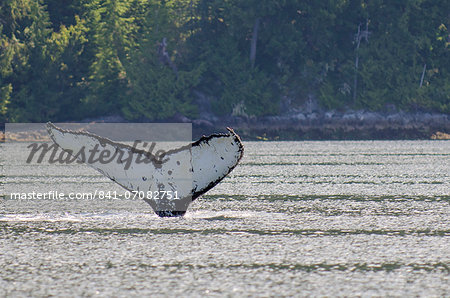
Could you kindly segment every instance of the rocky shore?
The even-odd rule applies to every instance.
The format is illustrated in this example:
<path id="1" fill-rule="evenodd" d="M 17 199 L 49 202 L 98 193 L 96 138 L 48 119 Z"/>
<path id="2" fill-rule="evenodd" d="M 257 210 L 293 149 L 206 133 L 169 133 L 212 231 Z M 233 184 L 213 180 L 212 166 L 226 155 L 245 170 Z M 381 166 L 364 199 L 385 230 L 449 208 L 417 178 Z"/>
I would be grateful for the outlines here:
<path id="1" fill-rule="evenodd" d="M 225 127 L 232 127 L 244 140 L 262 140 L 266 141 L 275 140 L 398 140 L 403 139 L 450 140 L 450 115 L 446 114 L 419 112 L 415 113 L 399 112 L 374 112 L 362 111 L 347 111 L 343 112 L 335 111 L 293 112 L 279 116 L 259 117 L 219 117 L 204 114 L 198 119 L 190 119 L 180 115 L 161 121 L 171 123 L 177 122 L 182 123 L 193 123 L 193 140 L 203 135 L 220 132 L 226 132 Z M 115 123 L 128 122 L 122 116 L 106 116 L 97 118 L 85 119 L 79 122 Z M 4 139 L 4 134 L 0 131 L 0 141 Z M 143 122 L 151 122 L 144 119 Z"/>
<path id="2" fill-rule="evenodd" d="M 384 140 L 407 139 L 450 139 L 450 115 L 420 112 L 416 113 L 396 112 L 387 113 L 363 111 L 348 111 L 344 112 L 332 111 L 304 113 L 300 112 L 283 115 L 257 118 L 240 117 L 200 119 L 190 121 L 189 119 L 177 119 L 183 122 L 192 122 L 195 136 L 202 134 L 220 131 L 227 126 L 234 128 L 241 136 L 248 140 L 362 140 L 375 139 Z"/>

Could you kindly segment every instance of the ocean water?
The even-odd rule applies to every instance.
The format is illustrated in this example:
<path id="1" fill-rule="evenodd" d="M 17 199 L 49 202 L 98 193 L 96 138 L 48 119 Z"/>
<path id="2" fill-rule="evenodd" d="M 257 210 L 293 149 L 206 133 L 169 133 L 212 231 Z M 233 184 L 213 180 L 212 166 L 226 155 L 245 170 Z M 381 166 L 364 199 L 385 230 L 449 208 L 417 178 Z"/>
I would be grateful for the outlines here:
<path id="1" fill-rule="evenodd" d="M 121 191 L 115 184 L 85 165 L 52 165 L 24 164 L 19 155 L 27 148 L 22 144 L 1 144 L 0 164 L 4 169 L 0 182 L 4 197 L 0 199 L 0 296 L 237 296 L 449 296 L 450 289 L 450 141 L 362 141 L 336 142 L 318 141 L 314 142 L 244 142 L 246 155 L 234 171 L 218 185 L 192 204 L 184 218 L 158 218 L 144 201 L 119 198 L 71 199 L 67 196 L 60 199 L 23 200 L 10 198 L 7 192 L 11 190 L 19 192 L 32 188 L 70 192 Z"/>

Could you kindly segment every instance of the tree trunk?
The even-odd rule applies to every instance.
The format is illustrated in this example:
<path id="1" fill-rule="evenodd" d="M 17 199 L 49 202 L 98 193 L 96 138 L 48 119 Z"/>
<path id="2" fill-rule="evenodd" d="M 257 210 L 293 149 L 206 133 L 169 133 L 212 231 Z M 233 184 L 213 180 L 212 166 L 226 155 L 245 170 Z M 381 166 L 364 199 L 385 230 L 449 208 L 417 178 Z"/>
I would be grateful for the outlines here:
<path id="1" fill-rule="evenodd" d="M 361 30 L 360 32 L 361 23 L 358 27 L 357 38 L 356 54 L 355 63 L 355 69 L 353 87 L 353 102 L 355 102 L 357 95 L 357 82 L 358 76 L 359 58 L 359 50 L 361 39 Z"/>
<path id="2" fill-rule="evenodd" d="M 257 18 L 256 19 L 253 28 L 253 30 L 251 42 L 250 55 L 250 59 L 251 67 L 253 68 L 255 63 L 256 53 L 257 39 L 259 27 L 260 19 L 259 17 Z"/>
<path id="3" fill-rule="evenodd" d="M 421 77 L 419 88 L 421 88 L 423 84 L 424 77 L 426 69 L 426 64 L 424 64 L 423 71 Z"/>
<path id="4" fill-rule="evenodd" d="M 368 27 L 369 22 L 370 21 L 366 20 L 366 29 L 363 31 L 361 31 L 361 24 L 359 24 L 358 29 L 358 31 L 356 35 L 357 46 L 356 47 L 355 70 L 353 86 L 353 103 L 355 103 L 357 96 L 358 75 L 359 61 L 359 50 L 362 37 L 363 39 L 364 37 L 367 43 L 370 32 L 369 34 Z"/>
<path id="5" fill-rule="evenodd" d="M 167 41 L 165 36 L 160 44 L 159 42 L 158 49 L 158 51 L 159 59 L 162 64 L 167 64 L 173 71 L 177 78 L 178 78 L 178 71 L 176 66 L 170 58 L 166 49 L 167 45 Z"/>

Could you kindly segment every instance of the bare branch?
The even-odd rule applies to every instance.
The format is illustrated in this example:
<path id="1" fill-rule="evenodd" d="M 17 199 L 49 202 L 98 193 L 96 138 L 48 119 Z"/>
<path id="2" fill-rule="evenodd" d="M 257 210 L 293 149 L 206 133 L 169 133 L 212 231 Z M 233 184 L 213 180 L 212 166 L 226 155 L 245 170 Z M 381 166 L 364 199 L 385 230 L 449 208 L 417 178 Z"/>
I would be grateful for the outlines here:
<path id="1" fill-rule="evenodd" d="M 419 88 L 421 88 L 423 84 L 424 77 L 426 69 L 426 64 L 424 64 L 423 71 L 421 77 Z"/>
<path id="2" fill-rule="evenodd" d="M 166 49 L 167 45 L 167 41 L 165 36 L 160 44 L 159 42 L 158 49 L 159 61 L 163 64 L 169 65 L 170 66 L 177 77 L 178 79 L 178 71 L 176 66 L 170 58 L 170 57 Z"/>

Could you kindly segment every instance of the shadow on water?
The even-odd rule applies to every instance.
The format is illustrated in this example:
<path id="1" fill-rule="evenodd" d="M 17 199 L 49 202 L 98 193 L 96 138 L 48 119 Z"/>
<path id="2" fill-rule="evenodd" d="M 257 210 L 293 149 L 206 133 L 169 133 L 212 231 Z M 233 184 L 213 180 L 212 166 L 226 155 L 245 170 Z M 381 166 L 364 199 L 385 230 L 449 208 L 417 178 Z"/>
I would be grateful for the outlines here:
<path id="1" fill-rule="evenodd" d="M 204 265 L 179 263 L 158 265 L 148 264 L 129 264 L 142 268 L 149 268 L 153 269 L 157 268 L 174 269 L 172 268 L 180 269 L 182 268 L 191 270 L 198 269 L 224 269 L 228 270 L 249 269 L 263 269 L 273 271 L 293 271 L 316 272 L 339 271 L 362 272 L 377 272 L 382 271 L 387 272 L 391 272 L 395 270 L 403 269 L 415 271 L 427 271 L 425 272 L 440 271 L 450 273 L 450 269 L 448 265 L 442 262 L 432 263 L 407 263 L 394 262 L 392 263 L 377 263 L 371 264 L 365 263 L 343 264 L 329 264 L 325 263 L 307 264 L 279 264 L 275 263 L 263 264 L 258 263 L 244 264 L 218 264 L 212 263 Z M 115 265 L 111 263 L 108 265 L 111 269 Z"/>
<path id="2" fill-rule="evenodd" d="M 203 218 L 201 219 L 208 221 L 229 221 L 238 220 L 241 218 L 233 217 L 229 217 L 221 215 L 217 216 Z"/>
<path id="3" fill-rule="evenodd" d="M 394 196 L 390 195 L 370 196 L 344 195 L 300 195 L 302 196 L 294 195 L 261 195 L 257 196 L 237 195 L 205 195 L 204 198 L 210 200 L 227 200 L 246 201 L 250 199 L 254 199 L 270 201 L 309 201 L 314 200 L 353 201 L 363 202 L 368 201 L 378 201 L 376 202 L 387 201 L 397 202 L 406 201 L 426 201 L 430 202 L 439 201 L 450 202 L 450 195 L 432 196 L 425 196 L 421 195 L 417 196 Z"/>
<path id="4" fill-rule="evenodd" d="M 296 165 L 300 166 L 304 165 L 311 166 L 339 166 L 372 165 L 384 165 L 384 163 L 378 162 L 246 162 L 248 163 L 243 163 L 240 165 L 245 166 L 289 166 Z"/>
<path id="5" fill-rule="evenodd" d="M 236 229 L 226 229 L 222 228 L 210 229 L 195 229 L 173 228 L 98 228 L 58 227 L 54 226 L 38 227 L 34 227 L 27 225 L 17 225 L 17 222 L 4 222 L 0 221 L 0 230 L 5 233 L 22 234 L 36 233 L 49 234 L 69 234 L 90 233 L 102 235 L 117 235 L 121 234 L 134 235 L 147 234 L 154 235 L 177 234 L 221 235 L 226 234 L 230 235 L 237 234 L 244 235 L 281 236 L 279 235 L 294 236 L 320 237 L 331 236 L 366 235 L 401 236 L 434 236 L 441 237 L 450 236 L 450 230 L 413 229 L 409 230 L 395 230 L 375 229 L 371 230 L 357 229 L 353 230 L 347 229 L 330 229 L 326 230 L 318 229 L 282 229 L 278 230 Z M 221 217 L 219 220 L 223 220 Z"/>

